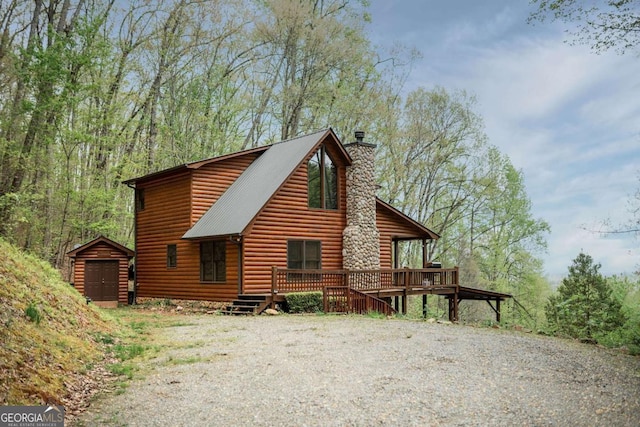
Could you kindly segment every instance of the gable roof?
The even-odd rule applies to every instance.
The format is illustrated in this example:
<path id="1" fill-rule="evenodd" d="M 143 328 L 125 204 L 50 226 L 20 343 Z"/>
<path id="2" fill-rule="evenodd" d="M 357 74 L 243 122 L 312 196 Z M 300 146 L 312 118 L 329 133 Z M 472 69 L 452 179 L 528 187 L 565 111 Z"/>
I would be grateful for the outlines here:
<path id="1" fill-rule="evenodd" d="M 68 252 L 67 251 L 67 255 L 72 258 L 76 257 L 79 253 L 99 243 L 104 243 L 115 248 L 124 253 L 130 258 L 135 256 L 135 252 L 132 250 L 102 235 Z"/>
<path id="2" fill-rule="evenodd" d="M 167 175 L 171 175 L 177 172 L 192 169 L 197 169 L 205 165 L 221 161 L 254 153 L 260 153 L 268 150 L 270 146 L 262 146 L 260 147 L 252 148 L 207 159 L 183 164 L 155 172 L 139 177 L 123 181 L 124 185 L 133 186 L 139 182 L 155 179 Z"/>
<path id="3" fill-rule="evenodd" d="M 276 192 L 299 166 L 308 155 L 313 151 L 331 134 L 338 141 L 332 129 L 325 129 L 314 133 L 270 145 L 238 178 L 220 197 L 211 207 L 182 237 L 186 239 L 195 239 L 209 237 L 241 234 Z M 348 154 L 344 151 L 345 157 L 349 159 Z"/>
<path id="4" fill-rule="evenodd" d="M 413 219 L 391 205 L 376 197 L 376 203 L 378 207 L 384 209 L 392 215 L 398 218 L 402 221 L 410 224 L 416 228 L 425 238 L 430 239 L 438 239 L 441 237 L 439 235 Z"/>

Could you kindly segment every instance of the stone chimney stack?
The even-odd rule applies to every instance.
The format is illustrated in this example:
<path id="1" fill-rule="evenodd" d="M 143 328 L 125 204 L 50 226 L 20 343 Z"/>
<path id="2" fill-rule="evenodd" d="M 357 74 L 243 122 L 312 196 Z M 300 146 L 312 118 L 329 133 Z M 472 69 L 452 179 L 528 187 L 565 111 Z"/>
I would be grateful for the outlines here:
<path id="1" fill-rule="evenodd" d="M 380 255 L 379 232 L 376 226 L 376 206 L 375 151 L 376 145 L 363 142 L 365 132 L 355 131 L 356 142 L 344 145 L 352 160 L 352 164 L 346 169 L 346 227 L 343 232 L 343 268 L 354 270 L 380 269 Z"/>

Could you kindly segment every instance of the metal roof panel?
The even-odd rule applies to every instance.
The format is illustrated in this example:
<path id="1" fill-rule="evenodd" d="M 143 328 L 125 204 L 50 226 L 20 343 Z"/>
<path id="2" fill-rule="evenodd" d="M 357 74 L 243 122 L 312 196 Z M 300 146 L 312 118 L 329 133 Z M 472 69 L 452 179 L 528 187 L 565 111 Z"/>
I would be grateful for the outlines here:
<path id="1" fill-rule="evenodd" d="M 186 239 L 190 239 L 241 234 L 274 194 L 295 170 L 313 148 L 321 142 L 330 130 L 323 130 L 312 134 L 273 144 L 251 164 L 198 221 L 182 237 Z"/>

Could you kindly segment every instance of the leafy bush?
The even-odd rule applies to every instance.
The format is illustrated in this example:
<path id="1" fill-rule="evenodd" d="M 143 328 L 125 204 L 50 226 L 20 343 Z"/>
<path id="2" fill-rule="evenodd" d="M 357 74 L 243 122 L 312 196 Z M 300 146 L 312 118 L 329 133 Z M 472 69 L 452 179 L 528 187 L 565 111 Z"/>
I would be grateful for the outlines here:
<path id="1" fill-rule="evenodd" d="M 285 295 L 285 299 L 290 313 L 314 313 L 323 311 L 323 293 L 319 291 L 312 292 L 308 292 L 290 293 Z"/>
<path id="2" fill-rule="evenodd" d="M 39 310 L 34 302 L 32 302 L 26 307 L 25 312 L 26 316 L 33 322 L 39 325 L 43 317 Z"/>

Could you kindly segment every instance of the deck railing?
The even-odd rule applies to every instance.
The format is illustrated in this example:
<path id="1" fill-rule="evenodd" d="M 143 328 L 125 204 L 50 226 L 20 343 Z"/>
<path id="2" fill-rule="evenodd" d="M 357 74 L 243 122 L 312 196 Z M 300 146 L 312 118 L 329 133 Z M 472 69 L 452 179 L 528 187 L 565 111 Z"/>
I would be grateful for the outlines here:
<path id="1" fill-rule="evenodd" d="M 355 271 L 347 270 L 305 270 L 283 269 L 272 267 L 272 296 L 292 292 L 321 291 L 327 286 L 344 287 L 360 291 L 369 292 L 398 289 L 412 290 L 418 288 L 431 287 L 435 288 L 442 287 L 454 287 L 459 285 L 459 280 L 458 268 L 394 269 L 360 270 Z"/>
<path id="2" fill-rule="evenodd" d="M 397 311 L 384 301 L 370 295 L 349 288 L 345 286 L 326 286 L 323 291 L 323 301 L 324 311 L 328 313 L 345 313 L 366 314 L 372 312 L 377 312 L 389 316 L 394 315 Z"/>

